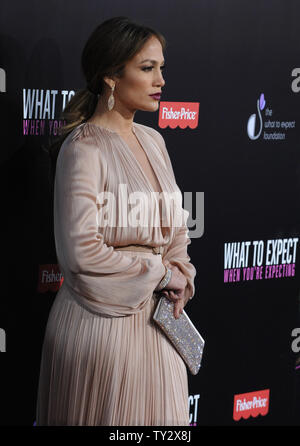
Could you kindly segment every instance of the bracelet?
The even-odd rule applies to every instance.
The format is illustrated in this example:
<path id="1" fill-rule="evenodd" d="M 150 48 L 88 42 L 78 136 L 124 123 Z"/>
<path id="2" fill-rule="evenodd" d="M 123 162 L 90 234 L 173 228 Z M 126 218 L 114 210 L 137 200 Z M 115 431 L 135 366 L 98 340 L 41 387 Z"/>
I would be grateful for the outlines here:
<path id="1" fill-rule="evenodd" d="M 156 291 L 160 291 L 164 288 L 166 287 L 170 280 L 172 275 L 172 271 L 167 266 L 166 268 L 166 273 L 165 275 L 156 288 Z"/>

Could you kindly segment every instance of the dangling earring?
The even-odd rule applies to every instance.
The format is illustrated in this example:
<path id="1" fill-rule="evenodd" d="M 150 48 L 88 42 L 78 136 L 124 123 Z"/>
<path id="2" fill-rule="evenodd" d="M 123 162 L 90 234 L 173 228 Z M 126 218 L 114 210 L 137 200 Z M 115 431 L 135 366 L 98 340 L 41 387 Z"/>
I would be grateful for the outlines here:
<path id="1" fill-rule="evenodd" d="M 115 87 L 115 85 L 113 85 L 111 93 L 108 100 L 108 110 L 111 111 L 113 109 L 115 102 L 113 94 Z"/>

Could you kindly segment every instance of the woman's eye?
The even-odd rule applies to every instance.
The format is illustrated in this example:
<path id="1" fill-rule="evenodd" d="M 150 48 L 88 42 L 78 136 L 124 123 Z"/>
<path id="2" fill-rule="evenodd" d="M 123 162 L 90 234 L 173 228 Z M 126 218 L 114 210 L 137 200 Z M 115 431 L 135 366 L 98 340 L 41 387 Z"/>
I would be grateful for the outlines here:
<path id="1" fill-rule="evenodd" d="M 148 71 L 154 68 L 153 66 L 148 66 L 150 67 L 144 67 L 143 69 L 144 71 Z M 161 70 L 163 70 L 165 67 L 166 66 L 161 66 Z"/>

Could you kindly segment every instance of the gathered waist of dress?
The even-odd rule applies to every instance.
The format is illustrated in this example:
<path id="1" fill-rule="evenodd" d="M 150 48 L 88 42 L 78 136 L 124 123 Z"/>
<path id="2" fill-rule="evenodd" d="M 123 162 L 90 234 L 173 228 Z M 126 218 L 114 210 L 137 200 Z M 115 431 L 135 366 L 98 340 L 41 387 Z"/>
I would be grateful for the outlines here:
<path id="1" fill-rule="evenodd" d="M 114 246 L 114 249 L 118 250 L 135 251 L 148 252 L 154 254 L 154 255 L 163 254 L 164 248 L 163 246 L 155 247 L 149 246 L 149 245 L 129 244 L 130 245 L 118 246 Z"/>

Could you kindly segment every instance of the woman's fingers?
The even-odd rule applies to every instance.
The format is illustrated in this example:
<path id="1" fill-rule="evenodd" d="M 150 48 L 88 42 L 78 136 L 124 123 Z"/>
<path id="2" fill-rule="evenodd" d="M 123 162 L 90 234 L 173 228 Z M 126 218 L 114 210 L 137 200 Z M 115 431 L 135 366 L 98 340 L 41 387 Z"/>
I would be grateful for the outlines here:
<path id="1" fill-rule="evenodd" d="M 182 299 L 179 301 L 175 302 L 174 307 L 174 316 L 177 320 L 180 316 L 180 315 L 183 311 L 183 301 Z"/>
<path id="2" fill-rule="evenodd" d="M 174 291 L 170 290 L 168 291 L 163 291 L 162 294 L 167 297 L 173 302 L 174 302 L 174 316 L 177 320 L 179 318 L 183 311 L 184 305 L 183 293 L 177 294 Z"/>
<path id="3" fill-rule="evenodd" d="M 167 297 L 172 301 L 175 302 L 181 299 L 182 292 L 178 294 L 171 290 L 165 290 L 161 292 L 163 293 L 162 294 Z"/>

